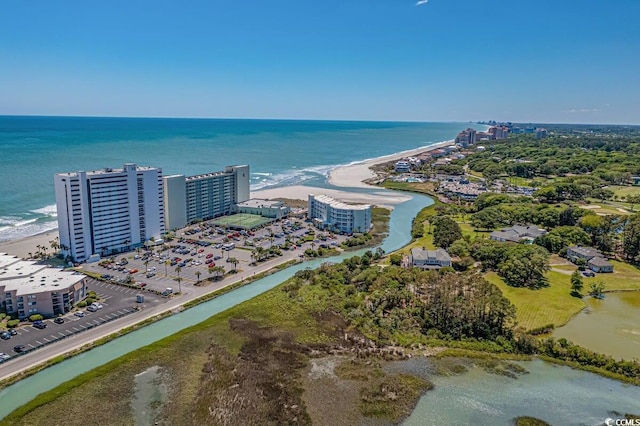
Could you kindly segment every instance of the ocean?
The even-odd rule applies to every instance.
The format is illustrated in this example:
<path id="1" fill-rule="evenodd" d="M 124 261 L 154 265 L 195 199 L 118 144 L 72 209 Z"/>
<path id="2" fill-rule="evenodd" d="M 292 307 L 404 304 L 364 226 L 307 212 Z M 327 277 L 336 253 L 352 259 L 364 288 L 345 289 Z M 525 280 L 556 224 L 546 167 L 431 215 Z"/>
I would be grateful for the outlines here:
<path id="1" fill-rule="evenodd" d="M 115 118 L 0 116 L 0 241 L 15 240 L 56 228 L 57 224 L 53 178 L 54 173 L 120 167 L 125 163 L 161 167 L 164 174 L 179 174 L 192 175 L 221 170 L 228 164 L 250 164 L 252 190 L 296 184 L 325 185 L 328 172 L 336 166 L 354 163 L 451 139 L 461 130 L 468 127 L 468 123 L 435 123 L 222 119 Z"/>

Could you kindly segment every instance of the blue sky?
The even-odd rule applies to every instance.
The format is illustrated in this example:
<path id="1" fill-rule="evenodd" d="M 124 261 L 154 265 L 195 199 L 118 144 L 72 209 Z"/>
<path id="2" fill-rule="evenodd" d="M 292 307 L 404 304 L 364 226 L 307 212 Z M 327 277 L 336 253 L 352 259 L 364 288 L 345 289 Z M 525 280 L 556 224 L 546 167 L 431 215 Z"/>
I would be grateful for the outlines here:
<path id="1" fill-rule="evenodd" d="M 415 0 L 323 0 L 225 1 L 211 0 L 167 1 L 161 0 L 57 1 L 5 0 L 0 3 L 0 114 L 345 119 L 433 121 L 460 121 L 488 119 L 535 122 L 640 123 L 640 0 L 432 0 L 418 6 Z"/>

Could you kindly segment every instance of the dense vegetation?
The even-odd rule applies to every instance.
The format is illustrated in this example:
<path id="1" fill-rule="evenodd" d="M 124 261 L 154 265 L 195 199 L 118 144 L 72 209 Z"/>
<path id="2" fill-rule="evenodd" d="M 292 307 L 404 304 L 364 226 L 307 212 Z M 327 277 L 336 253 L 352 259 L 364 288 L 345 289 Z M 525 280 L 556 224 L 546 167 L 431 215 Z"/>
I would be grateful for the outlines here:
<path id="1" fill-rule="evenodd" d="M 590 174 L 594 178 L 610 184 L 617 184 L 629 181 L 630 177 L 640 174 L 640 140 L 636 137 L 612 137 L 584 135 L 578 137 L 555 136 L 544 139 L 536 139 L 530 136 L 514 136 L 504 140 L 491 141 L 484 143 L 487 150 L 473 155 L 468 164 L 471 169 L 492 176 L 507 175 L 528 178 L 539 176 L 561 176 L 570 174 L 583 175 Z M 590 179 L 586 179 L 587 186 Z M 578 187 L 583 183 L 577 183 Z"/>

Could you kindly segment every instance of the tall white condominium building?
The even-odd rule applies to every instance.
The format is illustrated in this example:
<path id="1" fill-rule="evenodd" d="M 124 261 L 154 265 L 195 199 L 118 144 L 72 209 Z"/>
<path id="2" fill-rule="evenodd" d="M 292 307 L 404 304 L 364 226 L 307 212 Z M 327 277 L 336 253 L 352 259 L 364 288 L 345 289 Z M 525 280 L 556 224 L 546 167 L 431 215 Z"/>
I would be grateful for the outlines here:
<path id="1" fill-rule="evenodd" d="M 248 165 L 239 165 L 237 166 L 227 166 L 224 171 L 210 173 L 187 177 L 183 175 L 164 176 L 165 220 L 166 229 L 179 229 L 196 220 L 206 220 L 235 212 L 237 204 L 250 200 L 250 174 Z"/>
<path id="2" fill-rule="evenodd" d="M 0 253 L 0 307 L 10 315 L 17 315 L 20 320 L 35 314 L 40 314 L 46 317 L 68 313 L 75 304 L 87 296 L 87 278 L 84 274 L 66 271 L 42 265 L 32 261 L 24 261 L 8 254 Z"/>
<path id="3" fill-rule="evenodd" d="M 164 212 L 162 172 L 159 168 L 139 167 L 134 164 L 125 164 L 122 169 L 106 168 L 98 171 L 62 173 L 54 175 L 60 243 L 64 253 L 70 255 L 78 261 L 87 260 L 92 254 L 107 255 L 128 250 L 141 245 L 152 238 L 160 239 L 164 232 Z"/>
<path id="4" fill-rule="evenodd" d="M 359 232 L 368 232 L 371 227 L 371 205 L 349 205 L 334 199 L 326 195 L 317 195 L 309 194 L 308 203 L 308 215 L 317 227 L 346 233 Z"/>

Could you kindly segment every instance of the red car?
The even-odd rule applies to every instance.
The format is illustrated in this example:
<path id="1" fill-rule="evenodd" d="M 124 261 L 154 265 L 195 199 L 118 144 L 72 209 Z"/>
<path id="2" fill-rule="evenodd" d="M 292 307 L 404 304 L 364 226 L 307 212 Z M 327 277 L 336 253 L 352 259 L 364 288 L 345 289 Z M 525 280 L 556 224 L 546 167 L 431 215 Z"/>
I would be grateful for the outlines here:
<path id="1" fill-rule="evenodd" d="M 213 257 L 213 255 L 214 254 L 210 253 L 206 255 L 206 259 L 209 259 Z"/>
<path id="2" fill-rule="evenodd" d="M 200 249 L 199 248 L 198 253 L 200 253 L 204 252 L 204 249 Z"/>
<path id="3" fill-rule="evenodd" d="M 142 282 L 140 283 L 138 283 L 138 287 L 142 288 L 147 286 L 147 284 Z"/>

